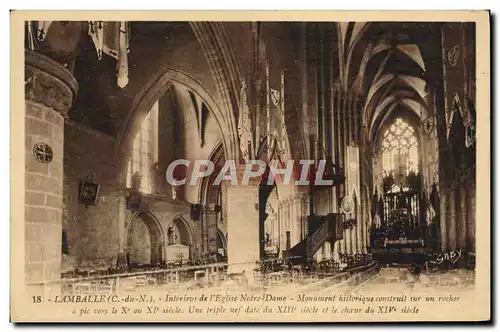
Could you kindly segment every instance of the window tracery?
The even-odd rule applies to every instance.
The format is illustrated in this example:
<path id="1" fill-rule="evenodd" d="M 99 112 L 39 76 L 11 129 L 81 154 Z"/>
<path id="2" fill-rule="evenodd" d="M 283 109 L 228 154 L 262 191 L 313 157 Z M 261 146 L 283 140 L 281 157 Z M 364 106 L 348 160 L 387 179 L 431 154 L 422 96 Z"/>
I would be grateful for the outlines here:
<path id="1" fill-rule="evenodd" d="M 413 128 L 400 118 L 398 118 L 385 133 L 383 137 L 382 144 L 383 170 L 388 173 L 393 173 L 396 175 L 408 175 L 410 171 L 417 172 L 418 170 L 418 142 Z"/>
<path id="2" fill-rule="evenodd" d="M 133 143 L 132 152 L 128 162 L 126 186 L 129 188 L 137 189 L 144 193 L 153 193 L 154 173 L 153 165 L 157 162 L 158 156 L 158 102 L 156 102 L 143 120 L 140 128 L 134 139 Z"/>

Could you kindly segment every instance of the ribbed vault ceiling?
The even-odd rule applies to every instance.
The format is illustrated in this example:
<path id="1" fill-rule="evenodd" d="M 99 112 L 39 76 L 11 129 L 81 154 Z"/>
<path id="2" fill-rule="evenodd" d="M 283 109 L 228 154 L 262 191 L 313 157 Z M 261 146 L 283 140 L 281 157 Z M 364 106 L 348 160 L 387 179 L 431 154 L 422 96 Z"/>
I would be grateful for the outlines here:
<path id="1" fill-rule="evenodd" d="M 418 34 L 425 34 L 425 26 L 419 31 L 417 24 L 403 24 L 356 22 L 336 22 L 339 60 L 340 83 L 345 91 L 354 91 L 364 99 L 363 114 L 363 122 L 371 134 L 371 139 L 381 125 L 390 118 L 390 114 L 397 108 L 410 111 L 420 117 L 422 108 L 427 108 L 426 97 L 426 62 L 421 49 L 426 40 Z"/>

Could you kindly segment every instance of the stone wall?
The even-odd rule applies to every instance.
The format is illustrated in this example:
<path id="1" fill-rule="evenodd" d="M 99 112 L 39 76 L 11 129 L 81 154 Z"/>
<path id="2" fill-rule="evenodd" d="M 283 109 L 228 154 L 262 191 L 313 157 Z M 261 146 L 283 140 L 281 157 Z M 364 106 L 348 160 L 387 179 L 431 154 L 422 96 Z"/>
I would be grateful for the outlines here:
<path id="1" fill-rule="evenodd" d="M 116 192 L 117 185 L 114 181 L 114 174 L 111 159 L 114 142 L 113 138 L 74 123 L 70 122 L 65 127 L 65 135 L 64 190 L 63 203 L 64 201 L 63 227 L 67 232 L 69 254 L 74 264 L 80 264 L 91 261 L 110 260 L 116 256 L 118 248 L 117 219 Z M 95 176 L 95 183 L 101 184 L 97 205 L 84 206 L 78 202 L 79 189 L 80 181 Z"/>
<path id="2" fill-rule="evenodd" d="M 63 144 L 64 134 L 63 129 L 64 121 L 61 115 L 53 109 L 32 101 L 26 101 L 25 134 L 25 158 L 26 162 L 25 175 L 25 200 L 26 278 L 31 281 L 42 280 L 58 279 L 61 262 L 61 244 L 62 240 L 61 225 L 62 206 L 61 199 L 63 192 L 62 188 Z M 36 160 L 33 153 L 34 146 L 39 143 L 45 143 L 51 147 L 53 154 L 53 160 L 49 163 L 43 163 Z"/>

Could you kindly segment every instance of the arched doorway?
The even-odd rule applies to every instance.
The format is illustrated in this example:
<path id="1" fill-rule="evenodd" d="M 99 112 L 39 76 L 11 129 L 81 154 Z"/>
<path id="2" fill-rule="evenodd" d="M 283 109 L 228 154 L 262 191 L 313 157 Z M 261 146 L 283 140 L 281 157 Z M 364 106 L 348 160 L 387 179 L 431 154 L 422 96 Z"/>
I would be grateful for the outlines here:
<path id="1" fill-rule="evenodd" d="M 163 260 L 163 237 L 161 227 L 156 219 L 150 214 L 146 212 L 139 212 L 132 220 L 129 225 L 127 235 L 127 262 L 130 268 L 139 267 L 158 266 Z"/>
<path id="2" fill-rule="evenodd" d="M 166 229 L 166 262 L 180 262 L 185 261 L 191 259 L 192 253 L 193 238 L 191 229 L 187 221 L 183 218 L 179 216 L 173 219 L 168 225 Z"/>

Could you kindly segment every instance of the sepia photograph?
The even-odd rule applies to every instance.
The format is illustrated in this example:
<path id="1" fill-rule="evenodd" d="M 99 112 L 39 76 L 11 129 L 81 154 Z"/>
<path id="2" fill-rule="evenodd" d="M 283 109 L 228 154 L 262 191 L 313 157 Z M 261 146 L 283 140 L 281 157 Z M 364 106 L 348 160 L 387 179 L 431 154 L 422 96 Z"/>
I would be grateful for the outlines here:
<path id="1" fill-rule="evenodd" d="M 49 12 L 11 11 L 12 91 L 11 321 L 16 322 L 358 322 L 490 321 L 490 15 L 488 11 L 384 12 L 180 12 Z"/>

